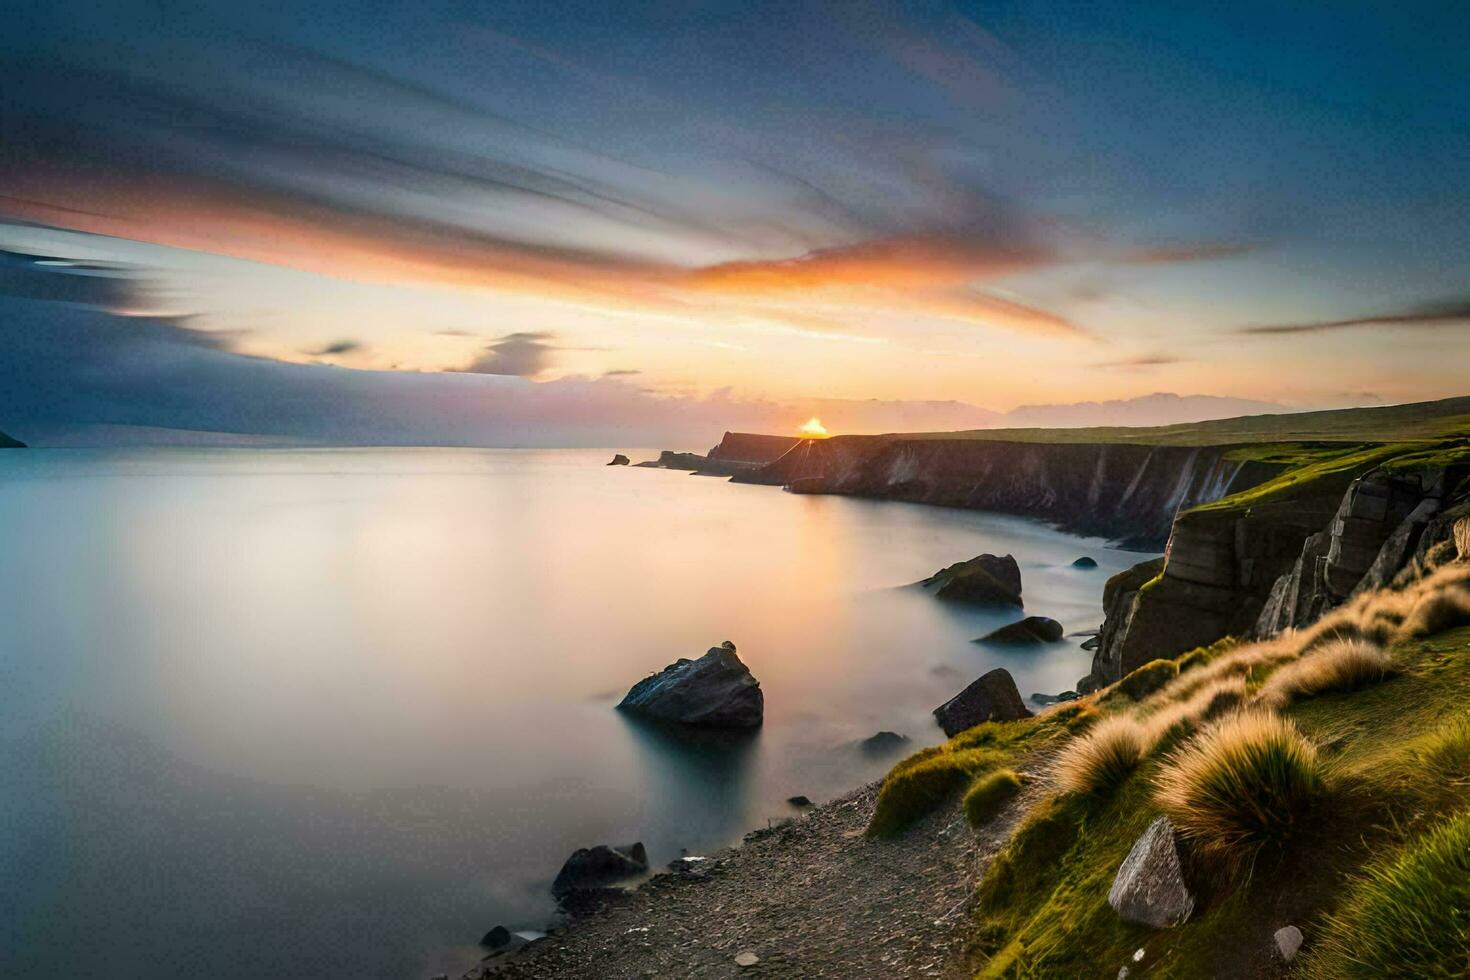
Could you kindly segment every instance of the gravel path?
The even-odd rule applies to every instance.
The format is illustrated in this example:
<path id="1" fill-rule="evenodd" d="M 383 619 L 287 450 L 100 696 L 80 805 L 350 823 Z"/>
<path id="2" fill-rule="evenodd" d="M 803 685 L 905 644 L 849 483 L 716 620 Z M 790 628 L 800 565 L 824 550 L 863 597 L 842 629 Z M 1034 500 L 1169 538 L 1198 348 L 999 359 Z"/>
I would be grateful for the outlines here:
<path id="1" fill-rule="evenodd" d="M 796 821 L 747 836 L 745 843 L 699 862 L 699 874 L 662 874 L 543 939 L 511 954 L 491 958 L 464 978 L 709 978 L 742 977 L 843 978 L 962 977 L 971 899 L 984 868 L 1002 845 L 1031 793 L 1024 793 L 991 824 L 977 832 L 970 829 L 956 805 L 932 815 L 895 840 L 879 841 L 862 836 L 878 790 L 875 783 L 815 809 Z M 741 953 L 754 953 L 760 961 L 752 966 L 736 965 Z"/>

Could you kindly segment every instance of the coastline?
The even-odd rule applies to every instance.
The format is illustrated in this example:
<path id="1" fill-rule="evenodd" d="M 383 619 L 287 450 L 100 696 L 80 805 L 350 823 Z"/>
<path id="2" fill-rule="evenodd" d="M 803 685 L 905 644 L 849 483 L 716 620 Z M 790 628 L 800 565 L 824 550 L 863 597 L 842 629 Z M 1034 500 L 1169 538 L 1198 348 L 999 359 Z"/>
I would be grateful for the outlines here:
<path id="1" fill-rule="evenodd" d="M 697 872 L 663 872 L 581 914 L 541 939 L 507 953 L 493 954 L 462 976 L 462 980 L 599 977 L 604 978 L 780 976 L 855 978 L 931 977 L 954 980 L 970 976 L 964 930 L 955 927 L 968 915 L 978 882 L 1037 788 L 1033 786 L 980 831 L 969 827 L 956 801 L 918 822 L 901 837 L 883 840 L 864 836 L 880 781 L 874 781 L 780 825 L 748 833 L 741 843 L 707 856 Z M 734 958 L 747 951 L 759 958 L 753 966 L 738 966 Z"/>

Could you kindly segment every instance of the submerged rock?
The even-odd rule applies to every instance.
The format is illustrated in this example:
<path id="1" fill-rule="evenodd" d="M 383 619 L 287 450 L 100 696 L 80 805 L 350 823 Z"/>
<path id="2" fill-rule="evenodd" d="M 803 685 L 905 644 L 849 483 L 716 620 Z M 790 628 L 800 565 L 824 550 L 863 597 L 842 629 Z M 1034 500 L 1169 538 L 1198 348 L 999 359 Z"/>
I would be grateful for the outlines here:
<path id="1" fill-rule="evenodd" d="M 734 643 L 726 640 L 721 646 L 712 648 L 698 660 L 683 658 L 634 685 L 617 708 L 652 718 L 694 726 L 721 728 L 751 728 L 761 725 L 763 718 L 763 695 L 758 682 L 738 657 Z"/>
<path id="2" fill-rule="evenodd" d="M 950 737 L 986 721 L 1007 721 L 1030 717 L 1031 713 L 1024 705 L 1013 678 L 1005 668 L 997 668 L 983 675 L 946 703 L 935 709 L 933 713 L 946 735 Z"/>
<path id="3" fill-rule="evenodd" d="M 1064 629 L 1057 620 L 1039 616 L 1030 616 L 995 630 L 973 642 L 992 643 L 1014 645 L 1024 645 L 1057 642 L 1063 638 Z"/>
<path id="4" fill-rule="evenodd" d="M 626 466 L 630 464 L 630 459 L 626 455 L 618 453 L 614 455 L 611 461 L 606 466 Z"/>
<path id="5" fill-rule="evenodd" d="M 1081 556 L 1072 563 L 1072 567 L 1082 569 L 1094 569 L 1098 567 L 1097 561 L 1089 556 Z"/>
<path id="6" fill-rule="evenodd" d="M 1173 825 L 1166 817 L 1158 817 L 1134 845 L 1118 871 L 1108 896 L 1109 904 L 1124 921 L 1157 929 L 1166 928 L 1186 921 L 1194 910 L 1195 900 L 1185 880 L 1183 866 Z"/>
<path id="7" fill-rule="evenodd" d="M 596 890 L 644 873 L 648 868 L 648 858 L 643 844 L 639 842 L 624 846 L 598 845 L 592 848 L 581 848 L 574 852 L 566 861 L 552 884 L 552 894 L 558 898 L 563 898 L 576 892 Z"/>
<path id="8" fill-rule="evenodd" d="M 864 753 L 875 756 L 889 754 L 902 748 L 910 741 L 908 737 L 891 731 L 884 730 L 876 733 L 868 738 L 861 741 L 858 745 Z"/>
<path id="9" fill-rule="evenodd" d="M 946 567 L 921 583 L 926 588 L 934 590 L 936 596 L 943 599 L 979 604 L 1023 606 L 1020 568 L 1012 555 L 1000 557 L 990 554 L 983 554 L 975 558 Z"/>

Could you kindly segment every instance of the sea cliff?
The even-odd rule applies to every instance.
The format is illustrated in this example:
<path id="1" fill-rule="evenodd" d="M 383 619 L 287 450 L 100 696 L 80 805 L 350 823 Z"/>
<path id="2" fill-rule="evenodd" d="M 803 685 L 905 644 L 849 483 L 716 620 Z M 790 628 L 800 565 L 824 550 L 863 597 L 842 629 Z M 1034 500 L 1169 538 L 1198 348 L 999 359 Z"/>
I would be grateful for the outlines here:
<path id="1" fill-rule="evenodd" d="M 1181 510 L 1254 486 L 1282 472 L 1279 464 L 1232 457 L 1232 447 L 1157 446 L 1122 443 L 1051 443 L 956 439 L 851 436 L 801 441 L 774 462 L 734 475 L 737 482 L 781 485 L 795 493 L 833 493 L 984 510 L 1037 518 L 1076 533 L 1102 536 L 1139 550 L 1160 550 L 1167 541 L 1174 517 Z"/>

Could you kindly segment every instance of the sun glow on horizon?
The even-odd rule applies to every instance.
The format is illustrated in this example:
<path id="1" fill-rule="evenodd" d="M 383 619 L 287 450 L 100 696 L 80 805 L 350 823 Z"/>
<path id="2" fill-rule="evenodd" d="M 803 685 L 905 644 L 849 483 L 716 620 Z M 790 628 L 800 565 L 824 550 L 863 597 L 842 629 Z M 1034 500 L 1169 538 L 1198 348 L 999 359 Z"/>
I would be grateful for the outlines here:
<path id="1" fill-rule="evenodd" d="M 817 417 L 813 416 L 805 423 L 798 428 L 799 435 L 808 439 L 823 439 L 829 437 L 829 432 Z"/>

